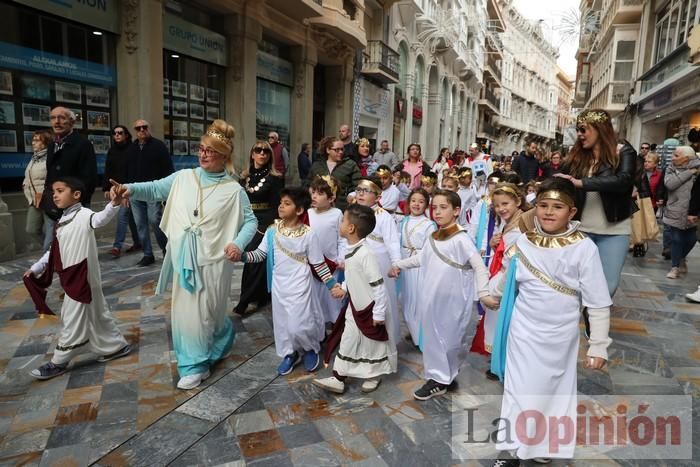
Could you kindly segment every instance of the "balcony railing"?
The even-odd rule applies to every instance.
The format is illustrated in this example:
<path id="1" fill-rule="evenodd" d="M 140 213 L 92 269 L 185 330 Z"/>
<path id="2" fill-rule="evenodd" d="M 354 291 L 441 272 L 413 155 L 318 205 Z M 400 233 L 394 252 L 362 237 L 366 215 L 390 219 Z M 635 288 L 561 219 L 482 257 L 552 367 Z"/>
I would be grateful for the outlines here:
<path id="1" fill-rule="evenodd" d="M 642 94 L 661 84 L 676 74 L 691 66 L 688 62 L 689 50 L 685 45 L 680 47 L 653 66 L 650 70 L 640 77 Z"/>
<path id="2" fill-rule="evenodd" d="M 631 86 L 630 82 L 626 82 L 622 83 L 611 83 L 612 93 L 610 99 L 611 104 L 621 104 L 625 105 L 628 104 Z"/>
<path id="3" fill-rule="evenodd" d="M 497 96 L 490 89 L 486 88 L 485 88 L 484 92 L 484 96 L 486 100 L 493 104 L 496 109 L 499 109 L 499 100 Z"/>
<path id="4" fill-rule="evenodd" d="M 490 54 L 487 60 L 487 66 L 491 69 L 494 74 L 495 77 L 500 81 L 502 77 L 502 75 L 501 70 L 496 61 Z"/>
<path id="5" fill-rule="evenodd" d="M 483 122 L 481 132 L 492 136 L 495 136 L 497 132 L 496 130 L 497 130 L 495 126 L 489 123 L 485 122 Z"/>
<path id="6" fill-rule="evenodd" d="M 399 54 L 393 50 L 380 40 L 368 41 L 364 54 L 364 60 L 362 73 L 371 76 L 376 79 L 385 84 L 391 84 L 399 82 L 400 64 Z"/>

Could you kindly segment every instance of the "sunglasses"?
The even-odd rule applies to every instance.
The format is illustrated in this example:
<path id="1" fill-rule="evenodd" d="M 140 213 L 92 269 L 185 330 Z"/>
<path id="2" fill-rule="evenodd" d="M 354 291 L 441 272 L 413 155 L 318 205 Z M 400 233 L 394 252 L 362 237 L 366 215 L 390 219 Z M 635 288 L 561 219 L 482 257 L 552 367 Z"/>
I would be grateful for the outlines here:
<path id="1" fill-rule="evenodd" d="M 145 131 L 149 129 L 148 125 L 142 125 L 140 126 L 136 126 L 133 128 L 137 131 Z"/>
<path id="2" fill-rule="evenodd" d="M 576 127 L 576 132 L 578 133 L 585 134 L 587 130 L 583 127 Z"/>
<path id="3" fill-rule="evenodd" d="M 117 130 L 113 132 L 113 135 L 123 135 L 125 134 L 124 131 L 118 130 Z"/>
<path id="4" fill-rule="evenodd" d="M 267 148 L 259 147 L 255 147 L 253 150 L 253 152 L 257 154 L 270 153 L 270 152 Z"/>

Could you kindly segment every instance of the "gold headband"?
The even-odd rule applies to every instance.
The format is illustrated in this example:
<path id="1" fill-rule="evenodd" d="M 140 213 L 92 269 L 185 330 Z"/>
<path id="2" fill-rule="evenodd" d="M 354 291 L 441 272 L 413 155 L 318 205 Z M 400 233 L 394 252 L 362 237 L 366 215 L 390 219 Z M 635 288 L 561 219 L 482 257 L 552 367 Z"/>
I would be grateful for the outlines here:
<path id="1" fill-rule="evenodd" d="M 537 201 L 544 199 L 558 200 L 562 202 L 570 207 L 574 207 L 575 205 L 574 201 L 569 195 L 558 190 L 546 190 L 538 193 L 536 197 Z"/>
<path id="2" fill-rule="evenodd" d="M 433 185 L 436 183 L 436 179 L 433 178 L 428 176 L 421 176 L 421 184 L 429 185 Z"/>
<path id="3" fill-rule="evenodd" d="M 381 188 L 375 183 L 371 180 L 363 179 L 357 185 L 358 188 L 363 188 L 374 193 L 376 195 L 380 195 L 382 192 Z"/>
<path id="4" fill-rule="evenodd" d="M 375 174 L 380 177 L 390 176 L 392 175 L 390 171 L 385 168 L 381 168 L 377 170 L 376 169 Z"/>
<path id="5" fill-rule="evenodd" d="M 208 130 L 204 135 L 212 137 L 220 141 L 229 146 L 232 146 L 231 141 L 231 140 L 221 133 L 215 130 Z"/>
<path id="6" fill-rule="evenodd" d="M 577 124 L 603 123 L 609 121 L 609 117 L 607 113 L 600 111 L 586 111 L 577 117 Z"/>
<path id="7" fill-rule="evenodd" d="M 459 178 L 462 178 L 468 176 L 472 176 L 472 169 L 468 168 L 467 169 L 463 169 L 460 173 L 459 171 Z"/>
<path id="8" fill-rule="evenodd" d="M 321 176 L 317 175 L 317 177 L 326 182 L 330 188 L 332 193 L 333 193 L 333 196 L 336 196 L 338 187 L 333 178 L 329 175 L 323 175 Z"/>
<path id="9" fill-rule="evenodd" d="M 369 140 L 366 138 L 361 138 L 356 141 L 356 145 L 358 146 L 363 145 L 370 146 Z"/>
<path id="10" fill-rule="evenodd" d="M 502 186 L 498 187 L 494 190 L 494 194 L 497 192 L 503 192 L 511 194 L 517 198 L 520 198 L 520 193 L 516 190 L 511 187 L 506 185 L 507 186 Z"/>

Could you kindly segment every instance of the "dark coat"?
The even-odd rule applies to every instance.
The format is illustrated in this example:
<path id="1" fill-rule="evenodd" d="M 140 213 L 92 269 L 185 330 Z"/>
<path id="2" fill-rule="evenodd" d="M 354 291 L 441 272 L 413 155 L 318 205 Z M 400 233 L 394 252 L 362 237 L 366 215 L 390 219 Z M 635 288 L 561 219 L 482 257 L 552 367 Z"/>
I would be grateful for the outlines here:
<path id="1" fill-rule="evenodd" d="M 539 173 L 540 163 L 536 157 L 528 155 L 526 152 L 523 152 L 512 161 L 512 170 L 520 176 L 523 183 L 526 183 L 537 178 Z"/>
<path id="2" fill-rule="evenodd" d="M 128 150 L 128 156 L 127 183 L 145 182 L 157 180 L 164 178 L 173 173 L 174 169 L 171 157 L 167 148 L 163 142 L 155 138 L 149 138 L 141 148 L 137 139 L 130 146 Z"/>
<path id="3" fill-rule="evenodd" d="M 47 149 L 47 173 L 45 191 L 50 195 L 52 182 L 59 177 L 68 176 L 79 178 L 85 185 L 87 190 L 82 194 L 81 203 L 88 207 L 97 182 L 97 167 L 94 149 L 91 142 L 75 131 L 73 132 L 64 138 L 62 144 L 50 143 Z"/>
<path id="4" fill-rule="evenodd" d="M 347 205 L 347 195 L 353 191 L 362 177 L 360 169 L 356 163 L 352 159 L 345 157 L 333 169 L 331 173 L 329 172 L 326 160 L 318 161 L 312 164 L 308 180 L 312 180 L 317 175 L 321 176 L 326 175 L 331 175 L 339 182 L 339 187 L 336 199 L 335 206 L 339 209 L 344 210 Z"/>
<path id="5" fill-rule="evenodd" d="M 128 162 L 130 142 L 126 142 L 121 144 L 115 144 L 111 146 L 107 154 L 105 162 L 105 169 L 102 187 L 104 191 L 109 191 L 111 188 L 111 184 L 109 180 L 112 179 L 120 183 L 125 183 L 128 176 Z"/>

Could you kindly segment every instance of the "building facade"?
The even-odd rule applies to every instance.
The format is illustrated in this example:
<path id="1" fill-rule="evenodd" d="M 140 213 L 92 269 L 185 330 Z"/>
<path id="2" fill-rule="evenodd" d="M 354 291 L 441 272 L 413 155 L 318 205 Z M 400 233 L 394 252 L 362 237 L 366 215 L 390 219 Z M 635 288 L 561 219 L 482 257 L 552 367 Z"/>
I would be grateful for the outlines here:
<path id="1" fill-rule="evenodd" d="M 566 72 L 559 67 L 556 76 L 557 81 L 556 98 L 557 99 L 555 137 L 557 147 L 560 148 L 564 146 L 564 132 L 573 125 L 572 107 L 574 94 L 574 81 Z M 570 144 L 569 140 L 566 145 Z"/>
<path id="2" fill-rule="evenodd" d="M 557 117 L 558 93 L 557 75 L 558 69 L 557 63 L 558 52 L 545 38 L 538 22 L 527 19 L 513 7 L 511 0 L 499 0 L 498 4 L 500 8 L 505 26 L 505 30 L 502 36 L 503 45 L 502 84 L 500 99 L 500 114 L 497 119 L 498 137 L 492 153 L 505 154 L 522 150 L 527 143 L 534 141 L 544 149 L 550 149 L 554 143 Z"/>

